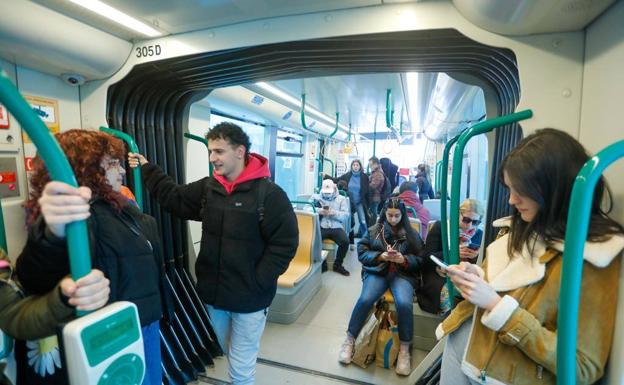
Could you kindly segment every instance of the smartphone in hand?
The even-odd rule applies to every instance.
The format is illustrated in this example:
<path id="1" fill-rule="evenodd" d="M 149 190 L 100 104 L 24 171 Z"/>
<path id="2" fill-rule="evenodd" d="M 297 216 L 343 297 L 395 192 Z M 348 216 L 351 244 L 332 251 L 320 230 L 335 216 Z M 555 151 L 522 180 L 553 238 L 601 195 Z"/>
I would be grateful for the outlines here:
<path id="1" fill-rule="evenodd" d="M 440 260 L 440 259 L 433 255 L 430 255 L 430 259 L 435 263 L 442 269 L 445 271 L 447 270 L 449 266 L 444 262 Z"/>

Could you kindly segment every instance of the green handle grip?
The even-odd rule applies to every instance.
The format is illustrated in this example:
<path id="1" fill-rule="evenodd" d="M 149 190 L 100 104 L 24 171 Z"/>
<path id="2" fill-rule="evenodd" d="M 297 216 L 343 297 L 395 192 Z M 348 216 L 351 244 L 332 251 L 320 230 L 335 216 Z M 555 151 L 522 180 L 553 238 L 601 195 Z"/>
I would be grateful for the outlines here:
<path id="1" fill-rule="evenodd" d="M 52 180 L 63 182 L 77 188 L 79 186 L 69 163 L 61 148 L 43 122 L 32 110 L 31 106 L 25 101 L 4 71 L 0 71 L 0 101 L 13 115 L 27 133 L 37 148 L 38 154 L 45 163 Z M 77 280 L 91 272 L 91 260 L 86 220 L 82 220 L 70 223 L 66 226 L 68 250 L 69 254 L 72 279 Z"/>
<path id="2" fill-rule="evenodd" d="M 188 133 L 184 133 L 183 136 L 189 139 L 197 141 L 203 143 L 209 151 L 208 146 L 208 141 L 207 139 L 200 136 Z M 213 171 L 213 167 L 211 163 L 209 161 L 209 177 L 212 177 Z"/>
<path id="3" fill-rule="evenodd" d="M 572 385 L 576 383 L 576 364 L 577 336 L 579 303 L 583 264 L 583 254 L 588 231 L 595 188 L 603 171 L 614 162 L 624 156 L 624 139 L 605 148 L 586 162 L 577 175 L 571 194 L 565 235 L 559 307 L 557 325 L 557 385 Z"/>
<path id="4" fill-rule="evenodd" d="M 474 136 L 489 132 L 498 127 L 506 125 L 531 118 L 533 114 L 532 110 L 524 110 L 519 112 L 499 117 L 479 123 L 469 128 L 460 135 L 455 148 L 453 159 L 453 172 L 451 184 L 450 227 L 450 257 L 449 264 L 458 264 L 460 259 L 459 256 L 459 199 L 461 184 L 462 163 L 464 150 L 468 141 Z M 454 298 L 454 289 L 451 284 L 449 288 L 449 293 L 451 300 Z"/>
<path id="5" fill-rule="evenodd" d="M 129 147 L 131 152 L 136 153 L 140 153 L 137 145 L 133 138 L 128 134 L 115 129 L 110 128 L 101 126 L 100 129 L 101 131 L 119 138 L 123 140 L 127 143 Z M 140 210 L 143 211 L 143 201 L 141 172 L 140 166 L 132 169 L 134 180 L 134 190 L 133 192 Z"/>

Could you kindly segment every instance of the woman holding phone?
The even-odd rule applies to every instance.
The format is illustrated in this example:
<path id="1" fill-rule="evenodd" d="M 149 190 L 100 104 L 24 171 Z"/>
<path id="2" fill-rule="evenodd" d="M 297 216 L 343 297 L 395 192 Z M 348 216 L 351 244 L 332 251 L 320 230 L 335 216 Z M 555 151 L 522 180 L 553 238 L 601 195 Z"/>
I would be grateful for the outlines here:
<path id="1" fill-rule="evenodd" d="M 342 346 L 339 357 L 339 361 L 344 364 L 349 364 L 352 358 L 355 339 L 361 330 L 375 302 L 390 288 L 396 302 L 400 348 L 396 368 L 397 374 L 408 375 L 411 371 L 411 361 L 409 348 L 411 343 L 413 332 L 413 294 L 417 281 L 415 273 L 419 270 L 422 263 L 421 255 L 423 248 L 423 243 L 419 235 L 410 225 L 404 203 L 400 199 L 395 197 L 386 201 L 377 223 L 369 229 L 367 234 L 358 245 L 358 257 L 363 266 L 363 282 L 362 291 L 352 313 L 349 324 L 346 339 Z"/>
<path id="2" fill-rule="evenodd" d="M 436 330 L 437 338 L 448 335 L 443 357 L 440 383 L 444 385 L 493 384 L 555 384 L 557 372 L 557 349 L 558 311 L 565 233 L 572 189 L 577 174 L 589 157 L 583 146 L 567 133 L 553 129 L 543 129 L 525 138 L 506 157 L 499 172 L 500 181 L 509 189 L 509 204 L 515 208 L 511 216 L 494 221 L 493 225 L 501 229 L 498 239 L 487 247 L 485 262 L 482 267 L 463 262 L 459 265 L 451 265 L 447 270 L 451 280 L 465 299 L 452 312 Z M 601 177 L 595 189 L 584 250 L 576 354 L 576 384 L 593 384 L 603 376 L 611 347 L 615 322 L 621 258 L 624 247 L 624 228 L 602 210 L 605 184 Z"/>
<path id="3" fill-rule="evenodd" d="M 428 234 L 423 255 L 426 257 L 422 271 L 423 284 L 417 294 L 419 305 L 422 310 L 436 314 L 446 314 L 450 309 L 450 300 L 445 286 L 446 278 L 446 273 L 432 262 L 429 258 L 430 254 L 443 261 L 441 226 L 439 220 L 433 225 Z M 469 198 L 460 204 L 459 229 L 460 261 L 476 264 L 484 232 L 478 228 L 484 215 L 483 205 L 477 200 Z"/>

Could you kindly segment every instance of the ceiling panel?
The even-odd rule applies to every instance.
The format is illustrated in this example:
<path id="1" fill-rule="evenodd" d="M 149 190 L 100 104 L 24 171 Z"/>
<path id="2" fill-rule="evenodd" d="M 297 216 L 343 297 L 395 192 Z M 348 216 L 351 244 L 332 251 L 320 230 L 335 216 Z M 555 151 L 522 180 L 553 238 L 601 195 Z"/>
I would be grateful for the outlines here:
<path id="1" fill-rule="evenodd" d="M 318 0 L 314 1 L 304 0 L 174 0 L 103 0 L 103 2 L 133 17 L 156 27 L 166 34 L 175 34 L 266 18 L 360 7 L 382 4 L 382 0 Z M 128 30 L 81 7 L 66 0 L 33 0 L 33 1 L 127 40 L 144 40 L 144 36 Z"/>

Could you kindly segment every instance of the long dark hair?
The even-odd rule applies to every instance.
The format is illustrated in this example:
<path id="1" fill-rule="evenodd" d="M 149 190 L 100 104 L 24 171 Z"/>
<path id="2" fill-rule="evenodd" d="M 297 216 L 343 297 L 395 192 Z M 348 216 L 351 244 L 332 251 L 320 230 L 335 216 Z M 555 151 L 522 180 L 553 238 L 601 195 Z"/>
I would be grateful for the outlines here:
<path id="1" fill-rule="evenodd" d="M 520 252 L 525 244 L 531 249 L 530 242 L 533 234 L 548 243 L 564 239 L 573 184 L 577 174 L 590 156 L 579 142 L 567 133 L 554 129 L 546 128 L 537 131 L 523 139 L 505 158 L 499 170 L 499 179 L 504 182 L 504 173 L 506 173 L 515 190 L 522 196 L 529 198 L 538 203 L 539 209 L 534 219 L 528 223 L 522 220 L 519 212 L 514 208 L 508 250 L 510 254 L 514 251 Z M 611 211 L 612 205 L 611 194 L 602 176 L 596 186 L 591 211 L 588 240 L 593 241 L 603 241 L 609 234 L 624 233 L 624 228 L 606 214 Z M 605 192 L 608 198 L 606 210 L 601 209 Z"/>
<path id="2" fill-rule="evenodd" d="M 354 163 L 358 163 L 360 166 L 360 173 L 364 173 L 361 161 L 358 159 L 354 159 L 351 163 L 349 172 L 353 172 L 353 165 Z"/>
<path id="3" fill-rule="evenodd" d="M 404 204 L 403 200 L 397 197 L 391 197 L 385 201 L 377 222 L 381 232 L 387 226 L 392 226 L 387 222 L 386 215 L 386 211 L 389 209 L 398 209 L 401 213 L 401 221 L 397 227 L 404 229 L 407 235 L 408 242 L 410 243 L 413 250 L 417 250 L 420 252 L 422 245 L 422 240 L 419 235 L 412 227 L 410 223 L 405 204 Z"/>

